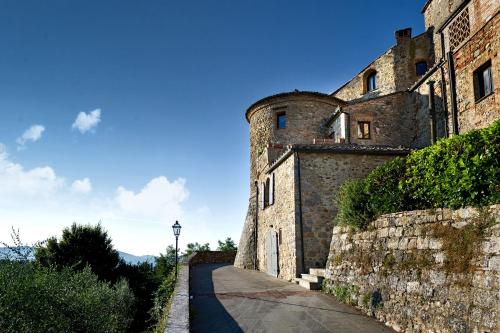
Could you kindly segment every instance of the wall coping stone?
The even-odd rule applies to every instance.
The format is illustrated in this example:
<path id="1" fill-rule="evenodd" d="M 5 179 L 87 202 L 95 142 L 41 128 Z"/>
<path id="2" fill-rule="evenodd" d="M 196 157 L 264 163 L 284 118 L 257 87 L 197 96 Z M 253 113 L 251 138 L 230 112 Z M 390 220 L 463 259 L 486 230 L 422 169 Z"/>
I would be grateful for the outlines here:
<path id="1" fill-rule="evenodd" d="M 166 328 L 164 332 L 167 333 L 189 333 L 190 329 L 189 324 L 189 265 L 185 264 L 184 263 L 178 273 L 178 280 L 177 280 L 168 316 Z"/>

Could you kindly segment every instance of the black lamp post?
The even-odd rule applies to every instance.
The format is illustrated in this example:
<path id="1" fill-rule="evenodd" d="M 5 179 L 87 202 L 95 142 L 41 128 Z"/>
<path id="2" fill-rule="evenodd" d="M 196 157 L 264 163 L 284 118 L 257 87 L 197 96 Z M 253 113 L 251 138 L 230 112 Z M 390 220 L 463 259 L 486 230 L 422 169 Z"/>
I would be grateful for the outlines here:
<path id="1" fill-rule="evenodd" d="M 176 245 L 175 250 L 176 248 L 175 259 L 175 279 L 177 279 L 177 275 L 178 257 L 178 238 L 180 234 L 181 229 L 181 225 L 180 225 L 177 220 L 174 225 L 172 227 L 174 235 L 176 239 Z"/>

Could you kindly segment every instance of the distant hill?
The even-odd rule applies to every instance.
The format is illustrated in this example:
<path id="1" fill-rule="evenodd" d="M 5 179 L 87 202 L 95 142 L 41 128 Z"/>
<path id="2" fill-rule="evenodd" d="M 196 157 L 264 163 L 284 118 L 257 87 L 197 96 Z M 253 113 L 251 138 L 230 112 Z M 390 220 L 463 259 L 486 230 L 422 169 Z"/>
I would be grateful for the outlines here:
<path id="1" fill-rule="evenodd" d="M 155 261 L 156 257 L 152 255 L 148 255 L 138 256 L 127 253 L 126 252 L 118 251 L 121 258 L 126 262 L 130 264 L 136 264 L 140 262 L 147 262 L 155 265 Z"/>
<path id="2" fill-rule="evenodd" d="M 122 259 L 126 262 L 130 264 L 137 264 L 141 262 L 147 262 L 153 264 L 155 264 L 155 256 L 149 255 L 138 256 L 127 253 L 126 252 L 118 251 L 119 254 Z M 8 255 L 10 251 L 8 248 L 4 247 L 0 247 L 0 258 L 1 260 L 4 256 L 8 256 Z M 24 252 L 28 252 L 32 249 L 29 247 L 23 247 L 22 250 Z M 32 256 L 31 259 L 33 259 Z"/>

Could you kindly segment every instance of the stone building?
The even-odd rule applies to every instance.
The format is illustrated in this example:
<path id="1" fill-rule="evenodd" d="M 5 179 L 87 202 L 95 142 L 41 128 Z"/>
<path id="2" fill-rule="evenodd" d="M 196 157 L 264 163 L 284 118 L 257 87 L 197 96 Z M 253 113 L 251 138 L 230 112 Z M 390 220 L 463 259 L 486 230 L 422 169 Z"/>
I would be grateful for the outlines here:
<path id="1" fill-rule="evenodd" d="M 325 267 L 332 240 L 333 223 L 337 210 L 334 199 L 340 185 L 350 179 L 363 177 L 374 168 L 395 156 L 407 154 L 411 150 L 427 146 L 439 138 L 486 126 L 500 117 L 498 88 L 500 80 L 498 61 L 499 4 L 494 0 L 428 0 L 423 9 L 426 32 L 414 37 L 410 28 L 396 31 L 394 45 L 331 94 L 297 91 L 266 97 L 252 104 L 246 111 L 246 118 L 250 125 L 250 195 L 248 209 L 235 262 L 237 267 L 261 270 L 284 279 L 292 279 L 312 268 Z"/>

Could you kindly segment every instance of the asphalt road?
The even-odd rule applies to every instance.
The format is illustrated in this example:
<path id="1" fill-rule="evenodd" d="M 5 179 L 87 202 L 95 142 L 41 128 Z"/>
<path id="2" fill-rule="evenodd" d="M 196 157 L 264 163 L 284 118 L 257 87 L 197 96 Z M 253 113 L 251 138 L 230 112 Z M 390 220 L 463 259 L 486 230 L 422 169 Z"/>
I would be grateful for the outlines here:
<path id="1" fill-rule="evenodd" d="M 382 324 L 351 307 L 338 302 L 332 297 L 316 291 L 308 291 L 294 284 L 267 275 L 261 272 L 237 269 L 231 265 L 209 264 L 195 266 L 191 268 L 190 293 L 192 297 L 191 302 L 191 332 L 324 332 L 347 333 L 390 333 L 395 332 Z"/>

